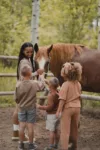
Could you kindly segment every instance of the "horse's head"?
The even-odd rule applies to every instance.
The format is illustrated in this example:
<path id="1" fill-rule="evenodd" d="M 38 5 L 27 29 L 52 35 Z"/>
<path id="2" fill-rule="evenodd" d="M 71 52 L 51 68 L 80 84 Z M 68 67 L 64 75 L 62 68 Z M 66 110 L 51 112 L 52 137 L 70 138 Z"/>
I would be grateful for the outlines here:
<path id="1" fill-rule="evenodd" d="M 46 78 L 47 74 L 46 73 L 47 73 L 49 69 L 49 65 L 50 59 L 49 54 L 53 47 L 53 45 L 52 45 L 48 47 L 40 47 L 39 49 L 38 44 L 35 44 L 34 46 L 34 50 L 36 54 L 35 55 L 35 61 L 37 62 L 38 66 L 40 69 L 44 69 L 45 73 L 45 74 L 44 74 Z"/>

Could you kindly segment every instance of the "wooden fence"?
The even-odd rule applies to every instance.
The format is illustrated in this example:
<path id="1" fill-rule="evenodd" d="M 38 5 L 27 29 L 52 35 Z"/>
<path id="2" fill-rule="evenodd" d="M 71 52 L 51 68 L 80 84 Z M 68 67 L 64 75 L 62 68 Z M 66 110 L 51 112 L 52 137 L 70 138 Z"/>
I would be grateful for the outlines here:
<path id="1" fill-rule="evenodd" d="M 100 101 L 100 96 L 95 96 L 82 94 L 81 97 L 82 99 L 87 100 Z M 7 92 L 3 91 L 1 93 L 0 91 L 0 96 L 8 96 L 6 95 L 10 96 L 8 95 L 14 95 L 14 91 L 5 91 Z M 46 99 L 48 97 L 46 96 L 39 96 L 36 98 L 41 99 Z"/>
<path id="2" fill-rule="evenodd" d="M 100 101 L 100 96 L 98 96 L 86 95 L 82 94 L 81 97 L 83 99 L 87 100 Z M 0 73 L 0 77 L 16 77 L 16 73 Z M 14 91 L 1 91 L 0 94 L 0 96 L 13 95 L 14 95 Z M 1 55 L 0 58 L 1 59 L 7 59 L 16 60 L 19 58 L 16 56 L 5 56 Z M 44 99 L 48 98 L 45 96 L 39 96 L 36 98 L 40 99 L 44 98 Z M 49 75 L 50 77 L 54 75 L 52 73 L 48 73 L 48 77 Z"/>

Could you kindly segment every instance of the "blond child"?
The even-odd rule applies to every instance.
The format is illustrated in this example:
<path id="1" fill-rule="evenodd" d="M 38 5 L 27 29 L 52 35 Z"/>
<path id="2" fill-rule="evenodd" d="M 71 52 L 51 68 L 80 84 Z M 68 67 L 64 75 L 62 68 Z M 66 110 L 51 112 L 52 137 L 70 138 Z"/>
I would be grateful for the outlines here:
<path id="1" fill-rule="evenodd" d="M 36 95 L 37 91 L 43 90 L 44 89 L 44 85 L 41 80 L 41 82 L 39 82 L 34 80 L 30 80 L 30 79 L 32 75 L 32 70 L 30 66 L 29 65 L 25 65 L 21 70 L 21 74 L 23 78 L 23 80 L 18 82 L 16 86 L 15 96 L 15 100 L 18 105 L 18 112 L 19 128 L 19 137 L 20 141 L 19 146 L 19 150 L 24 150 L 24 132 L 27 125 L 29 140 L 29 150 L 35 150 L 36 148 L 34 144 L 33 145 L 34 131 L 34 125 L 36 121 Z"/>
<path id="2" fill-rule="evenodd" d="M 61 120 L 61 150 L 68 150 L 69 136 L 70 136 L 72 144 L 71 150 L 77 150 L 77 146 L 78 132 L 78 126 L 80 115 L 80 106 L 81 108 L 80 100 L 81 90 L 81 86 L 79 82 L 81 78 L 82 70 L 82 68 L 80 64 L 78 63 L 65 63 L 61 71 L 61 74 L 65 81 L 63 84 L 59 93 L 59 99 L 60 101 L 58 109 L 56 114 L 57 118 L 61 112 L 62 113 Z"/>
<path id="3" fill-rule="evenodd" d="M 38 108 L 42 110 L 46 110 L 47 114 L 46 125 L 46 129 L 50 131 L 50 135 L 49 139 L 50 141 L 49 146 L 44 149 L 47 150 L 54 150 L 54 148 L 58 148 L 59 136 L 59 132 L 58 128 L 59 124 L 59 118 L 56 118 L 56 112 L 58 108 L 59 103 L 59 99 L 58 99 L 59 97 L 57 89 L 58 85 L 59 87 L 59 82 L 57 78 L 53 77 L 55 78 L 50 79 L 48 84 L 50 93 L 49 92 L 47 105 L 41 106 L 42 105 L 37 105 Z"/>

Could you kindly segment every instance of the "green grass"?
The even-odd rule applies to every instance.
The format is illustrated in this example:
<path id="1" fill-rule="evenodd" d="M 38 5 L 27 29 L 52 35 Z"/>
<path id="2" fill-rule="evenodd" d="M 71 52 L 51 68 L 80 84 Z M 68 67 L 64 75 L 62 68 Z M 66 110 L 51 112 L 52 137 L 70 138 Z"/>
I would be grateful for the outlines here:
<path id="1" fill-rule="evenodd" d="M 83 104 L 83 108 L 100 108 L 100 101 L 86 100 L 83 99 L 82 104 Z M 100 93 L 96 93 L 88 92 L 83 92 L 83 94 L 96 96 L 100 96 Z"/>

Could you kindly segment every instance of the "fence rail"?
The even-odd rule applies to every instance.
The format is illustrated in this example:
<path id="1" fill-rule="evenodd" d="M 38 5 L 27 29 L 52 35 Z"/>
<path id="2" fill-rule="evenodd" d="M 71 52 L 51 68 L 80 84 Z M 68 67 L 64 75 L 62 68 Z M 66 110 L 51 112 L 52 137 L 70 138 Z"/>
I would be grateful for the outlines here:
<path id="1" fill-rule="evenodd" d="M 100 96 L 98 96 L 86 95 L 82 94 L 81 97 L 82 99 L 89 100 L 100 101 Z M 0 77 L 16 77 L 16 73 L 0 73 Z M 19 58 L 16 56 L 8 56 L 0 55 L 0 59 L 7 59 L 16 60 Z M 1 93 L 0 91 L 0 96 L 13 95 L 14 95 L 14 91 L 5 91 L 7 92 L 3 91 Z M 41 99 L 45 98 L 44 99 L 48 98 L 45 96 L 39 96 L 36 98 Z M 48 73 L 48 77 L 49 75 L 50 77 L 54 75 L 52 73 Z"/>
<path id="2" fill-rule="evenodd" d="M 0 77 L 16 77 L 18 75 L 15 73 L 0 73 Z M 53 74 L 51 73 L 44 73 L 47 74 L 48 77 L 53 77 Z"/>
<path id="3" fill-rule="evenodd" d="M 19 58 L 16 56 L 8 56 L 0 55 L 0 59 L 6 59 L 17 60 Z"/>
<path id="4" fill-rule="evenodd" d="M 100 101 L 100 96 L 93 96 L 89 95 L 81 94 L 81 98 L 85 100 L 91 100 Z M 0 92 L 0 96 L 13 95 L 14 95 L 14 91 L 8 91 L 4 92 Z M 46 96 L 39 96 L 36 98 L 41 99 L 46 99 L 48 97 Z"/>

